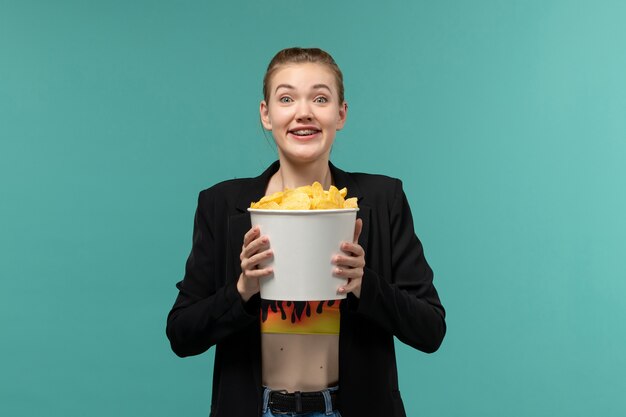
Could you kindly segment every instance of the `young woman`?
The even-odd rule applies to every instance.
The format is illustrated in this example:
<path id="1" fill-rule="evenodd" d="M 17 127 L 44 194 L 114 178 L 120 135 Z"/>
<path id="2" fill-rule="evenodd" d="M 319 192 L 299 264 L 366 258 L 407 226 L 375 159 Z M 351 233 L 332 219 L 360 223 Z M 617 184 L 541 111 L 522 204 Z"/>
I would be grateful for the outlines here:
<path id="1" fill-rule="evenodd" d="M 201 354 L 216 345 L 211 412 L 212 417 L 243 417 L 284 415 L 357 417 L 358 416 L 406 416 L 399 390 L 393 337 L 423 352 L 434 352 L 440 346 L 446 330 L 445 313 L 433 283 L 433 274 L 424 257 L 422 246 L 414 232 L 412 216 L 400 181 L 386 176 L 344 172 L 330 163 L 329 158 L 336 132 L 345 125 L 347 113 L 342 74 L 332 57 L 320 49 L 289 48 L 281 51 L 270 62 L 264 81 L 260 113 L 263 126 L 272 132 L 278 151 L 278 160 L 258 177 L 226 181 L 200 192 L 195 219 L 192 250 L 187 262 L 184 279 L 176 285 L 180 293 L 167 319 L 167 334 L 174 352 L 181 357 Z M 273 256 L 271 242 L 251 225 L 247 207 L 265 195 L 288 188 L 309 185 L 318 180 L 327 189 L 332 183 L 339 188 L 347 187 L 350 196 L 358 197 L 359 210 L 353 242 L 343 242 L 333 260 L 335 275 L 348 279 L 348 283 L 337 291 L 348 295 L 342 301 L 292 302 L 285 300 L 260 300 L 259 279 L 273 272 L 259 265 Z"/>

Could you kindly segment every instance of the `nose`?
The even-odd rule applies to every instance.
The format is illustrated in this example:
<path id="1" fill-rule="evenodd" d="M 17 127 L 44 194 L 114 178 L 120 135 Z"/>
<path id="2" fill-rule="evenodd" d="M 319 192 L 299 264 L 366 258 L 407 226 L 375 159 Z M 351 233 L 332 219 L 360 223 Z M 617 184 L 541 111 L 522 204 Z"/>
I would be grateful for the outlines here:
<path id="1" fill-rule="evenodd" d="M 308 103 L 304 101 L 300 103 L 299 104 L 297 108 L 296 119 L 298 121 L 304 120 L 308 120 L 309 121 L 313 119 L 312 111 L 311 110 Z"/>

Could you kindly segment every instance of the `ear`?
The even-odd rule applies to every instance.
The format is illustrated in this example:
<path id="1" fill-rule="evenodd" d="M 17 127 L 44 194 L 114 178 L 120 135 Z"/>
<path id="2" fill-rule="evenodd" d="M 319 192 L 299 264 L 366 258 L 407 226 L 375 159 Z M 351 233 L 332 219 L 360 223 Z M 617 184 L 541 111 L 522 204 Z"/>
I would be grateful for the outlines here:
<path id="1" fill-rule="evenodd" d="M 344 101 L 340 107 L 339 110 L 339 119 L 337 123 L 337 130 L 341 130 L 344 126 L 346 121 L 347 116 L 348 106 L 347 102 Z"/>
<path id="2" fill-rule="evenodd" d="M 272 130 L 272 126 L 271 121 L 269 117 L 269 109 L 265 100 L 262 100 L 260 104 L 260 116 L 263 127 L 267 130 Z"/>

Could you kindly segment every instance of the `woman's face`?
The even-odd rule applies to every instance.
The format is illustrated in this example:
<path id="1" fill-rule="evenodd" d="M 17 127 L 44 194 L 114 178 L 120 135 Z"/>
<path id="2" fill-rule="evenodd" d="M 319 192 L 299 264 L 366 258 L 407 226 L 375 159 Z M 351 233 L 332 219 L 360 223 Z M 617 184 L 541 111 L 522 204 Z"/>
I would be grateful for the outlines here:
<path id="1" fill-rule="evenodd" d="M 346 119 L 347 105 L 339 102 L 338 87 L 333 73 L 326 65 L 313 63 L 291 64 L 280 67 L 272 76 L 269 83 L 269 100 L 261 102 L 260 109 L 261 119 L 264 127 L 272 131 L 281 160 L 286 159 L 295 164 L 313 162 L 328 158 L 337 131 L 343 127 Z"/>

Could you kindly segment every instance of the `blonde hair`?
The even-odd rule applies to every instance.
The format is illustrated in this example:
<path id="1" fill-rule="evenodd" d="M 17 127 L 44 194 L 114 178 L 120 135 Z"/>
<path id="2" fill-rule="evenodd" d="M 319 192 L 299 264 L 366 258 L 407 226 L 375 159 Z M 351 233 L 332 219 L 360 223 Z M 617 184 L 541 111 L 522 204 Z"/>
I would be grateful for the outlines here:
<path id="1" fill-rule="evenodd" d="M 316 63 L 326 65 L 334 74 L 338 89 L 339 103 L 344 103 L 344 91 L 343 76 L 341 71 L 332 56 L 328 53 L 318 48 L 307 48 L 294 47 L 281 50 L 273 57 L 269 64 L 263 80 L 263 91 L 264 99 L 267 103 L 270 95 L 269 84 L 274 73 L 283 65 L 305 63 Z"/>

